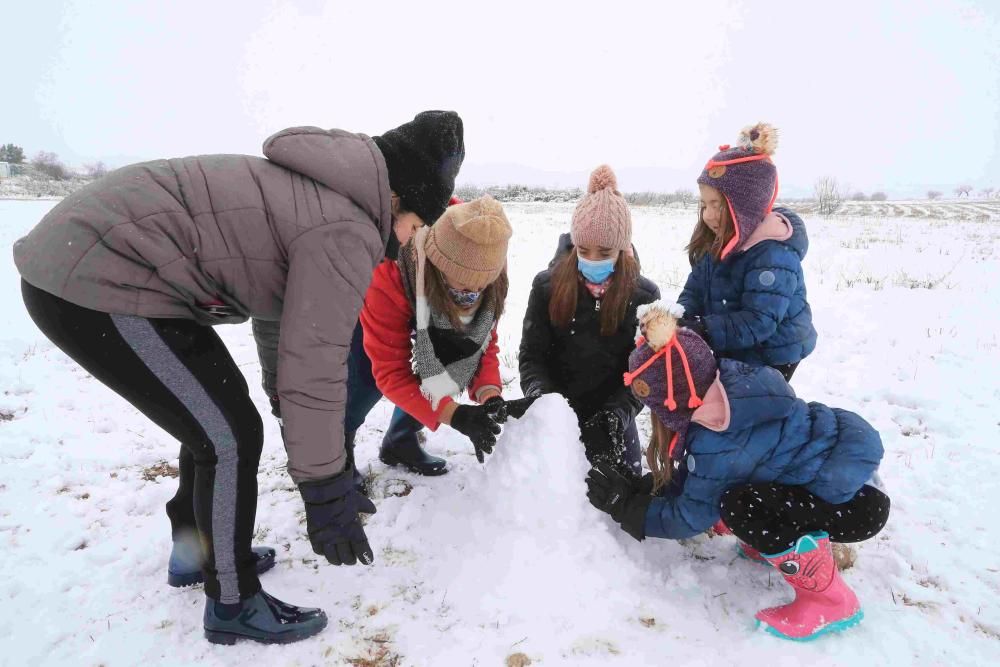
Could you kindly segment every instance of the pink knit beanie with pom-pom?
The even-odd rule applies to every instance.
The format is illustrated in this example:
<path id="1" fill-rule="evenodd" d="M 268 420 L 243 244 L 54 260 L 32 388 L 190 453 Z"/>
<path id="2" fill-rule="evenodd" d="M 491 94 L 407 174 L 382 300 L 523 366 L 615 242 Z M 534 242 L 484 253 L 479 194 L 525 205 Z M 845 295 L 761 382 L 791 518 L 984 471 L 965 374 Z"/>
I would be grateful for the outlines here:
<path id="1" fill-rule="evenodd" d="M 617 189 L 617 179 L 612 169 L 607 165 L 601 165 L 591 173 L 588 189 L 588 194 L 583 197 L 577 206 L 572 217 L 571 238 L 574 246 L 600 247 L 630 252 L 632 225 L 629 207 L 623 196 Z"/>

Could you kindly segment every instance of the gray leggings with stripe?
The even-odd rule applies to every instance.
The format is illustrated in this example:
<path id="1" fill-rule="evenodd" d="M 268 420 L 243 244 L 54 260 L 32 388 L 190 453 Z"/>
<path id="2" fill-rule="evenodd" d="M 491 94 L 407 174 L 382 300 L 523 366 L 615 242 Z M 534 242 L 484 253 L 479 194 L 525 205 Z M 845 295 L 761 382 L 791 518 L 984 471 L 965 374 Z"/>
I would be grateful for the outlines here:
<path id="1" fill-rule="evenodd" d="M 196 530 L 205 551 L 205 591 L 208 596 L 228 604 L 250 597 L 260 589 L 251 548 L 257 496 L 256 475 L 264 438 L 261 418 L 250 398 L 246 380 L 213 329 L 185 320 L 112 315 L 82 308 L 22 282 L 22 293 L 27 310 L 42 332 L 69 357 L 181 442 L 179 490 L 167 507 L 174 536 Z"/>

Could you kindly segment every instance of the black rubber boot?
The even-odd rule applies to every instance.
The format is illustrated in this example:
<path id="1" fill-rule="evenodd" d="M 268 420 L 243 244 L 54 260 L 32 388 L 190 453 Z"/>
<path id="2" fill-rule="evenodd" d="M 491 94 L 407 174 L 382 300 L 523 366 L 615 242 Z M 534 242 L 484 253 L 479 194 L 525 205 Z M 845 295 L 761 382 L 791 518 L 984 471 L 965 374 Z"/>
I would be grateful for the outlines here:
<path id="1" fill-rule="evenodd" d="M 419 434 L 423 426 L 419 421 L 397 409 L 393 416 L 380 448 L 379 459 L 384 463 L 392 466 L 401 465 L 413 473 L 428 476 L 438 476 L 448 472 L 446 460 L 427 454 L 420 445 Z"/>
<path id="2" fill-rule="evenodd" d="M 261 590 L 252 597 L 235 605 L 224 605 L 212 599 L 206 599 L 204 618 L 205 639 L 214 644 L 234 645 L 238 640 L 250 640 L 267 644 L 287 644 L 311 637 L 322 631 L 327 626 L 327 616 L 321 609 L 298 607 L 280 601 Z"/>
<path id="3" fill-rule="evenodd" d="M 174 542 L 168 565 L 168 585 L 179 588 L 204 583 L 204 576 L 201 569 L 202 559 L 200 547 L 196 543 L 193 550 L 185 540 Z M 275 564 L 276 554 L 275 549 L 271 547 L 253 547 L 252 550 L 258 576 L 259 575 L 273 568 Z"/>

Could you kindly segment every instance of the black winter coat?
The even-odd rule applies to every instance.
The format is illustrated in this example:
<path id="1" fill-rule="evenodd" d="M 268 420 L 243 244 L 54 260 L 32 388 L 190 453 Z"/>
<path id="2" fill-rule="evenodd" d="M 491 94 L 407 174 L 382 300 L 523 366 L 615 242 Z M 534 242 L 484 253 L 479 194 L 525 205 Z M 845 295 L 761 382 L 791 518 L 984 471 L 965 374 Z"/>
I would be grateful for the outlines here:
<path id="1" fill-rule="evenodd" d="M 568 329 L 555 329 L 548 316 L 552 271 L 546 270 L 535 276 L 525 316 L 519 355 L 520 385 L 526 396 L 558 392 L 567 398 L 582 422 L 603 408 L 617 410 L 625 423 L 630 423 L 643 406 L 624 385 L 623 376 L 628 369 L 628 358 L 635 345 L 638 307 L 660 298 L 657 286 L 644 277 L 640 277 L 622 323 L 615 334 L 607 337 L 601 336 L 599 314 L 596 301 L 585 287 L 580 287 L 576 312 Z"/>

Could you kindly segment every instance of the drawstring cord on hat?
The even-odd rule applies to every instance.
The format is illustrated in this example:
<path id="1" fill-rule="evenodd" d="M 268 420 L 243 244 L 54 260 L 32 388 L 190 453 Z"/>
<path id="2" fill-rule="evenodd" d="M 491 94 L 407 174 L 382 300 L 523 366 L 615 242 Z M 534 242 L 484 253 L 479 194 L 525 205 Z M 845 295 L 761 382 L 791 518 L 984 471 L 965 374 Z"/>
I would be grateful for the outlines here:
<path id="1" fill-rule="evenodd" d="M 674 395 L 673 376 L 673 367 L 671 350 L 676 349 L 680 357 L 683 367 L 690 394 L 687 408 L 694 409 L 699 407 L 704 403 L 697 395 L 693 377 L 686 354 L 675 333 L 668 343 L 643 364 L 633 372 L 624 374 L 624 380 L 625 386 L 631 386 L 633 380 L 653 364 L 656 359 L 662 355 L 665 359 L 667 383 L 667 395 L 664 405 L 672 412 L 678 408 Z M 675 431 L 668 447 L 668 456 L 673 460 L 679 441 L 679 433 Z M 647 341 L 641 336 L 637 342 L 637 347 L 641 347 Z"/>
<path id="2" fill-rule="evenodd" d="M 690 395 L 687 408 L 694 409 L 699 407 L 704 403 L 698 396 L 693 377 L 690 368 L 687 356 L 675 333 L 668 343 L 643 364 L 633 372 L 624 374 L 624 386 L 631 386 L 633 380 L 653 364 L 658 357 L 664 356 L 667 380 L 667 395 L 663 405 L 671 411 L 677 410 L 672 374 L 673 366 L 671 350 L 676 349 L 680 357 L 684 371 Z"/>

